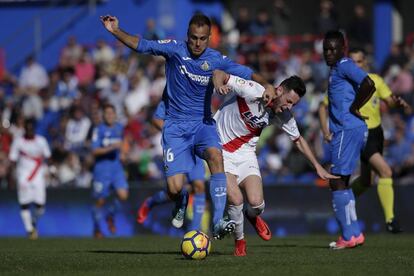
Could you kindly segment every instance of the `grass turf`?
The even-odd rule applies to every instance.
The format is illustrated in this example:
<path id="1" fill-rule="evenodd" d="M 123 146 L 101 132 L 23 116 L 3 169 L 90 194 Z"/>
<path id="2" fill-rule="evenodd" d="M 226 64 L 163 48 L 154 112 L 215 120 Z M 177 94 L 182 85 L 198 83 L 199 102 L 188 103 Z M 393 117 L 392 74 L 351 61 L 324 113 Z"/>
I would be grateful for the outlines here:
<path id="1" fill-rule="evenodd" d="M 302 274 L 313 275 L 317 273 L 325 275 L 351 274 L 356 275 L 376 274 L 413 275 L 414 271 L 414 235 L 405 234 L 397 235 L 369 235 L 364 246 L 353 249 L 334 251 L 328 249 L 327 245 L 333 238 L 329 236 L 309 236 L 278 238 L 265 242 L 254 236 L 247 237 L 248 247 L 248 257 L 232 257 L 233 240 L 229 238 L 222 241 L 213 241 L 211 254 L 205 260 L 199 261 L 185 260 L 179 252 L 180 240 L 166 237 L 152 236 L 141 236 L 133 238 L 125 238 L 96 240 L 90 239 L 41 239 L 34 241 L 16 238 L 6 239 L 0 239 L 0 275 L 9 274 L 43 274 L 53 275 L 64 274 L 68 275 L 103 274 L 170 275 L 253 275 L 261 274 L 272 275 L 295 275 Z"/>

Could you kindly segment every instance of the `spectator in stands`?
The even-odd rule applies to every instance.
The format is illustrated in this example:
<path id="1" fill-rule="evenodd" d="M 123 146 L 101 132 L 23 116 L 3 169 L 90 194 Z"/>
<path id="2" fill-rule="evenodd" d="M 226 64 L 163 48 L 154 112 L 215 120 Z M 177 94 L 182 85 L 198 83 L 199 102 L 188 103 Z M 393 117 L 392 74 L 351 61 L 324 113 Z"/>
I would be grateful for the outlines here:
<path id="1" fill-rule="evenodd" d="M 254 36 L 265 36 L 269 34 L 270 34 L 272 25 L 269 16 L 268 11 L 264 9 L 260 9 L 257 14 L 256 19 L 250 27 L 250 33 Z"/>
<path id="2" fill-rule="evenodd" d="M 126 123 L 125 108 L 124 102 L 127 94 L 127 90 L 123 87 L 121 82 L 122 81 L 115 77 L 111 80 L 111 85 L 110 89 L 103 90 L 100 95 L 101 99 L 114 106 L 118 120 L 119 121 L 124 124 Z"/>
<path id="3" fill-rule="evenodd" d="M 66 64 L 69 66 L 75 66 L 79 61 L 83 53 L 83 51 L 82 46 L 78 44 L 75 36 L 69 36 L 67 43 L 62 50 L 60 58 L 61 60 L 61 64 Z"/>
<path id="4" fill-rule="evenodd" d="M 28 57 L 24 66 L 22 69 L 19 79 L 19 85 L 22 89 L 27 90 L 27 89 L 32 90 L 32 89 L 36 91 L 47 86 L 49 82 L 48 76 L 46 71 L 43 66 L 36 62 L 33 56 Z"/>
<path id="5" fill-rule="evenodd" d="M 252 24 L 250 16 L 249 10 L 247 7 L 241 6 L 238 10 L 238 14 L 236 18 L 236 30 L 237 28 L 240 33 L 240 36 L 243 36 L 250 35 L 251 25 Z"/>
<path id="6" fill-rule="evenodd" d="M 91 122 L 89 118 L 85 116 L 84 111 L 80 107 L 74 106 L 72 108 L 71 117 L 68 121 L 66 126 L 65 137 L 65 148 L 70 151 L 75 153 L 82 158 L 86 153 L 86 141 L 88 132 L 91 125 Z"/>
<path id="7" fill-rule="evenodd" d="M 58 108 L 61 110 L 67 110 L 71 105 L 75 98 L 79 97 L 78 85 L 78 81 L 76 77 L 72 68 L 68 68 L 63 70 L 62 74 L 61 79 L 58 83 L 55 93 L 55 98 L 58 103 Z"/>
<path id="8" fill-rule="evenodd" d="M 319 13 L 315 20 L 314 25 L 315 23 L 315 33 L 318 34 L 325 34 L 327 31 L 334 30 L 338 29 L 339 25 L 337 20 L 338 16 L 336 12 L 335 11 L 333 2 L 330 0 L 320 0 L 320 8 Z"/>
<path id="9" fill-rule="evenodd" d="M 146 29 L 144 32 L 143 37 L 148 40 L 161 40 L 165 38 L 165 34 L 163 30 L 161 28 L 157 27 L 155 20 L 153 18 L 149 18 L 146 22 Z"/>
<path id="10" fill-rule="evenodd" d="M 385 80 L 388 79 L 386 75 L 390 73 L 390 69 L 395 68 L 394 65 L 398 65 L 401 69 L 409 60 L 403 49 L 404 46 L 402 44 L 394 43 L 391 46 L 389 55 L 387 57 L 381 69 L 381 75 L 383 75 Z"/>
<path id="11" fill-rule="evenodd" d="M 90 56 L 86 48 L 84 48 L 82 53 L 78 61 L 75 65 L 74 67 L 75 71 L 75 75 L 78 80 L 79 84 L 79 86 L 86 87 L 90 87 L 94 80 L 95 74 L 95 65 L 94 65 Z"/>
<path id="12" fill-rule="evenodd" d="M 286 7 L 286 2 L 283 0 L 275 0 L 273 4 L 274 9 L 271 15 L 272 25 L 272 33 L 278 36 L 288 35 L 289 33 L 289 27 L 291 23 L 290 21 L 291 17 L 291 12 L 287 6 Z"/>
<path id="13" fill-rule="evenodd" d="M 372 39 L 371 20 L 367 17 L 366 12 L 364 5 L 360 4 L 355 4 L 353 11 L 353 17 L 349 23 L 347 29 L 347 33 L 349 41 L 349 44 L 355 47 L 360 47 L 366 50 L 369 50 Z"/>
<path id="14" fill-rule="evenodd" d="M 144 75 L 142 70 L 139 70 L 131 79 L 130 86 L 131 86 L 129 91 L 125 98 L 125 105 L 129 116 L 133 116 L 140 112 L 142 108 L 148 105 L 150 101 L 149 88 L 150 90 L 150 84 L 148 80 Z"/>
<path id="15" fill-rule="evenodd" d="M 115 55 L 114 51 L 103 39 L 99 39 L 97 42 L 96 47 L 93 51 L 93 57 L 95 64 L 102 66 L 108 65 L 115 57 Z"/>

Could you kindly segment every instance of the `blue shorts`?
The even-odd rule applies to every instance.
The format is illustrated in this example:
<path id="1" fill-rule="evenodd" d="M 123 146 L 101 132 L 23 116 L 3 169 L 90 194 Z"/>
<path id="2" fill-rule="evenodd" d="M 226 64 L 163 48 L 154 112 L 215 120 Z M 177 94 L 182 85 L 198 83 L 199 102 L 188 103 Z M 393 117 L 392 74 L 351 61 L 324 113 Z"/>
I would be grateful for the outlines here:
<path id="1" fill-rule="evenodd" d="M 117 169 L 97 170 L 100 168 L 94 168 L 93 181 L 93 197 L 97 199 L 110 197 L 111 192 L 121 189 L 128 189 L 128 184 L 123 170 L 121 166 L 121 168 Z"/>
<path id="2" fill-rule="evenodd" d="M 330 144 L 331 161 L 332 165 L 331 169 L 331 173 L 337 175 L 342 175 L 344 176 L 351 175 L 354 171 L 360 158 L 361 153 L 364 148 L 367 139 L 368 131 L 366 126 L 362 126 L 357 128 L 339 131 L 333 134 L 333 138 Z"/>
<path id="3" fill-rule="evenodd" d="M 188 173 L 187 174 L 187 179 L 189 183 L 190 183 L 196 180 L 205 180 L 205 171 L 204 162 L 202 158 L 196 157 L 196 160 L 195 165 L 192 170 Z"/>
<path id="4" fill-rule="evenodd" d="M 165 122 L 162 135 L 162 142 L 164 157 L 164 165 L 165 175 L 168 177 L 173 175 L 190 173 L 196 163 L 196 155 L 201 158 L 207 149 L 213 147 L 221 149 L 220 140 L 216 129 L 216 125 L 214 121 L 209 122 L 197 121 L 175 121 L 167 119 Z"/>

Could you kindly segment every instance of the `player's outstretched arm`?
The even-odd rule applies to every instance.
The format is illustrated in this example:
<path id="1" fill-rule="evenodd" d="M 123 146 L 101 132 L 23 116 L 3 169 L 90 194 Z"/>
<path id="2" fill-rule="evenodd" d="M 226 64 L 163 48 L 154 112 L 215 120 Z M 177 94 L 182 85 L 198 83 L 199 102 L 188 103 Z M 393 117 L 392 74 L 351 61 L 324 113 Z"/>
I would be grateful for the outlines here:
<path id="1" fill-rule="evenodd" d="M 301 136 L 299 136 L 299 137 L 295 142 L 295 144 L 298 148 L 312 164 L 314 167 L 319 177 L 323 179 L 337 179 L 340 177 L 332 175 L 325 170 L 320 164 L 317 160 L 305 139 Z"/>
<path id="2" fill-rule="evenodd" d="M 323 135 L 324 139 L 326 142 L 330 142 L 332 139 L 332 132 L 331 134 L 329 129 L 328 122 L 328 115 L 327 108 L 326 104 L 322 101 L 319 106 L 318 111 L 320 125 Z"/>
<path id="3" fill-rule="evenodd" d="M 100 16 L 100 19 L 102 23 L 107 30 L 109 32 L 113 35 L 119 40 L 123 43 L 130 48 L 134 50 L 138 47 L 139 39 L 139 38 L 140 37 L 131 35 L 125 32 L 119 28 L 119 20 L 114 16 L 110 15 L 106 15 L 104 16 Z"/>
<path id="4" fill-rule="evenodd" d="M 370 99 L 375 91 L 375 85 L 371 78 L 367 75 L 360 85 L 357 93 L 355 99 L 350 108 L 350 112 L 356 116 L 363 120 L 368 119 L 360 113 L 359 109 Z"/>

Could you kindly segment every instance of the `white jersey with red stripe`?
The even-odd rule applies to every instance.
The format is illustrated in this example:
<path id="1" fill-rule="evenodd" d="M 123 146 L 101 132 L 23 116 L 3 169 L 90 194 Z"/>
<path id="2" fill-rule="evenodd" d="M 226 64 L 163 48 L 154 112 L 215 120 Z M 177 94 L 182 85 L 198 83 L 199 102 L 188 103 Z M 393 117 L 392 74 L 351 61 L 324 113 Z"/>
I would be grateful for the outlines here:
<path id="1" fill-rule="evenodd" d="M 13 142 L 10 150 L 9 157 L 10 160 L 17 163 L 16 172 L 17 179 L 19 185 L 24 185 L 30 183 L 34 183 L 45 182 L 45 167 L 43 163 L 45 159 L 50 157 L 51 155 L 50 149 L 46 140 L 44 137 L 37 135 L 32 139 L 26 139 L 24 136 L 16 138 Z"/>
<path id="2" fill-rule="evenodd" d="M 218 132 L 224 150 L 228 152 L 244 152 L 242 151 L 254 152 L 261 132 L 267 125 L 274 124 L 282 128 L 293 141 L 297 140 L 300 135 L 296 122 L 290 111 L 285 111 L 281 113 L 275 113 L 269 108 L 265 108 L 262 102 L 258 100 L 262 97 L 265 88 L 256 82 L 247 80 L 231 75 L 227 84 L 234 93 L 230 99 L 224 103 L 222 107 L 216 112 L 214 119 L 216 120 Z"/>

